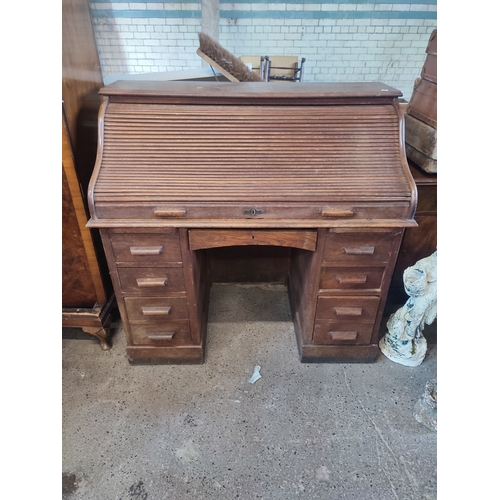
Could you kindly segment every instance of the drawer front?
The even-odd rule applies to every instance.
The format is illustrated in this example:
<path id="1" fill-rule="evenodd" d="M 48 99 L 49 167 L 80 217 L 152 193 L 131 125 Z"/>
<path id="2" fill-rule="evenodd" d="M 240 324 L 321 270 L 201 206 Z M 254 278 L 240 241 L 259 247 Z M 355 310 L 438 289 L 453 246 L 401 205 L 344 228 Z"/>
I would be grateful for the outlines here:
<path id="1" fill-rule="evenodd" d="M 330 229 L 326 238 L 323 260 L 323 266 L 340 265 L 363 265 L 368 266 L 378 264 L 386 264 L 389 260 L 392 250 L 395 237 L 400 232 L 394 231 L 353 232 Z"/>
<path id="2" fill-rule="evenodd" d="M 156 268 L 140 267 L 138 268 L 118 268 L 118 273 L 121 285 L 122 292 L 139 295 L 161 295 L 165 296 L 171 293 L 185 293 L 186 289 L 183 268 Z"/>
<path id="3" fill-rule="evenodd" d="M 238 203 L 173 203 L 169 204 L 155 203 L 148 204 L 138 203 L 96 203 L 96 216 L 101 219 L 122 219 L 125 212 L 130 219 L 145 219 L 182 221 L 188 219 L 308 219 L 329 220 L 384 219 L 404 219 L 408 216 L 409 202 L 379 203 L 350 203 L 328 204 L 292 203 L 288 204 L 272 203 L 265 201 L 261 203 L 253 201 L 249 203 L 242 202 Z"/>
<path id="4" fill-rule="evenodd" d="M 183 345 L 190 344 L 191 342 L 189 321 L 152 321 L 145 324 L 131 324 L 130 326 L 134 345 L 170 346 Z"/>
<path id="5" fill-rule="evenodd" d="M 126 297 L 125 300 L 129 322 L 140 321 L 162 320 L 167 321 L 173 320 L 188 319 L 188 311 L 186 298 L 156 298 L 152 297 L 142 298 L 136 298 Z"/>
<path id="6" fill-rule="evenodd" d="M 338 323 L 342 322 L 349 323 L 373 323 L 377 314 L 380 301 L 379 297 L 318 297 L 317 306 L 316 318 L 321 319 L 328 320 L 333 323 Z"/>
<path id="7" fill-rule="evenodd" d="M 110 231 L 111 242 L 116 263 L 138 264 L 156 264 L 181 263 L 182 261 L 178 231 L 176 230 L 165 230 L 165 234 L 157 234 L 125 233 Z"/>
<path id="8" fill-rule="evenodd" d="M 329 344 L 346 345 L 369 344 L 370 342 L 373 330 L 373 323 L 334 323 L 326 321 L 316 321 L 313 337 L 313 344 Z"/>
<path id="9" fill-rule="evenodd" d="M 189 231 L 189 245 L 191 250 L 223 247 L 230 246 L 242 246 L 265 245 L 291 247 L 312 251 L 316 250 L 317 232 L 312 230 L 267 230 L 259 229 L 253 230 L 249 229 L 245 230 L 204 230 L 196 229 Z"/>
<path id="10" fill-rule="evenodd" d="M 370 290 L 379 291 L 381 287 L 383 277 L 385 271 L 385 267 L 357 267 L 353 268 L 345 267 L 324 267 L 321 269 L 320 282 L 320 289 L 344 291 L 342 290 Z"/>

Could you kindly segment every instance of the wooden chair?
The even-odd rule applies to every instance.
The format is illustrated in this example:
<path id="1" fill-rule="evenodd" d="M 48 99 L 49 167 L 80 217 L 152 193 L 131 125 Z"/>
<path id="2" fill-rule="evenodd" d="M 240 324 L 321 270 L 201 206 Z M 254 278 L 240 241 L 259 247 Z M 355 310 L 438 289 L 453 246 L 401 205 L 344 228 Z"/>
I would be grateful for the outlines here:
<path id="1" fill-rule="evenodd" d="M 305 58 L 302 58 L 299 67 L 298 56 L 241 56 L 240 60 L 246 64 L 250 63 L 252 67 L 252 71 L 257 74 L 266 81 L 282 81 L 303 82 L 304 68 Z"/>

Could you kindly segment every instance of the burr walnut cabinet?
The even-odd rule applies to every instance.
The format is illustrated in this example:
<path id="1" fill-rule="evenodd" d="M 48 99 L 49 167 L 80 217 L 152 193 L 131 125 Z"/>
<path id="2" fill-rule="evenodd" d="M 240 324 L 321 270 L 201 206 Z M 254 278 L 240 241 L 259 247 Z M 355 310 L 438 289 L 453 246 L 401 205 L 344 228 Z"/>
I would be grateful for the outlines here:
<path id="1" fill-rule="evenodd" d="M 378 351 L 378 330 L 404 229 L 415 225 L 416 188 L 405 157 L 403 115 L 398 103 L 401 92 L 379 83 L 305 83 L 276 86 L 268 83 L 190 82 L 117 82 L 100 90 L 104 100 L 100 110 L 98 155 L 88 194 L 91 217 L 87 225 L 100 230 L 127 339 L 127 353 L 131 363 L 183 363 L 204 361 L 212 257 L 216 251 L 230 248 L 243 256 L 248 248 L 282 248 L 288 291 L 300 358 L 304 362 L 373 362 Z"/>
<path id="2" fill-rule="evenodd" d="M 62 9 L 62 175 L 62 327 L 79 327 L 98 338 L 102 349 L 110 349 L 109 331 L 115 309 L 115 302 L 107 265 L 98 232 L 85 227 L 88 219 L 88 208 L 85 196 L 96 158 L 98 115 L 101 99 L 97 94 L 103 83 L 88 0 L 62 0 Z"/>

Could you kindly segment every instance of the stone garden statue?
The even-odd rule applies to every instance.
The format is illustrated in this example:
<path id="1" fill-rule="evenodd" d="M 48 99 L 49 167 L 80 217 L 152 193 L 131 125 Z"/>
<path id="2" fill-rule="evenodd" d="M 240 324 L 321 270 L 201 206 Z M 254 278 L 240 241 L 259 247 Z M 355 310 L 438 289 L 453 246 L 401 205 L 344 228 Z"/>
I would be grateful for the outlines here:
<path id="1" fill-rule="evenodd" d="M 426 383 L 425 391 L 415 405 L 414 412 L 414 418 L 420 423 L 430 430 L 437 431 L 437 379 L 435 378 Z"/>
<path id="2" fill-rule="evenodd" d="M 420 260 L 413 266 L 406 269 L 403 274 L 403 279 L 405 290 L 409 297 L 404 306 L 390 316 L 387 325 L 388 331 L 380 341 L 379 346 L 383 354 L 393 361 L 408 366 L 417 366 L 421 364 L 425 356 L 428 344 L 422 334 L 425 325 L 431 325 L 437 316 L 437 251 L 430 256 Z"/>

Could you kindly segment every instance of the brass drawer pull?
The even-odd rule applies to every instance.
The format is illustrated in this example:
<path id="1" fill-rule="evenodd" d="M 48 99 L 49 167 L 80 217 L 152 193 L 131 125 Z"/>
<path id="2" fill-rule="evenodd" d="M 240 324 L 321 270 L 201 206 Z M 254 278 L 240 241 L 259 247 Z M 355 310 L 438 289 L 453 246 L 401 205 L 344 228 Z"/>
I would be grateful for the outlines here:
<path id="1" fill-rule="evenodd" d="M 137 278 L 136 280 L 138 288 L 139 287 L 155 287 L 166 286 L 168 283 L 168 278 Z"/>
<path id="2" fill-rule="evenodd" d="M 146 336 L 150 340 L 172 340 L 177 332 L 173 331 L 175 332 L 156 333 L 152 333 Z"/>
<path id="3" fill-rule="evenodd" d="M 337 282 L 341 284 L 365 284 L 367 281 L 367 275 L 355 275 L 351 276 L 337 276 L 335 277 Z"/>
<path id="4" fill-rule="evenodd" d="M 130 248 L 130 253 L 135 256 L 146 256 L 157 255 L 161 254 L 163 250 L 163 246 L 133 246 L 131 247 Z"/>
<path id="5" fill-rule="evenodd" d="M 375 247 L 373 246 L 351 246 L 347 247 L 342 247 L 341 251 L 347 255 L 373 255 L 374 253 Z"/>
<path id="6" fill-rule="evenodd" d="M 334 208 L 330 209 L 323 209 L 320 214 L 324 217 L 351 217 L 355 215 L 355 211 L 351 209 L 337 209 Z"/>
<path id="7" fill-rule="evenodd" d="M 186 210 L 184 209 L 158 209 L 153 212 L 155 217 L 185 217 L 186 215 Z"/>
<path id="8" fill-rule="evenodd" d="M 362 314 L 363 308 L 361 307 L 333 307 L 333 311 L 339 316 L 361 316 Z"/>
<path id="9" fill-rule="evenodd" d="M 337 341 L 352 341 L 356 339 L 359 332 L 355 331 L 330 331 L 329 334 L 332 340 Z"/>
<path id="10" fill-rule="evenodd" d="M 169 315 L 171 311 L 172 308 L 169 306 L 164 307 L 154 306 L 143 306 L 141 309 L 144 316 L 161 315 Z"/>

